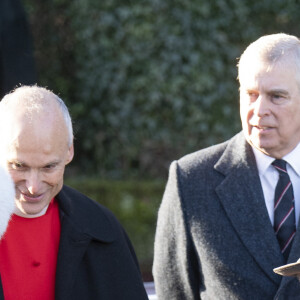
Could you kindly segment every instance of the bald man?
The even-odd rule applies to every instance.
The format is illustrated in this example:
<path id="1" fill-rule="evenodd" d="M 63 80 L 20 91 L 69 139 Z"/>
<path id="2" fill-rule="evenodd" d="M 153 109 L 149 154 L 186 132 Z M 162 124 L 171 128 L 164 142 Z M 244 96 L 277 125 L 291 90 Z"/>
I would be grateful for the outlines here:
<path id="1" fill-rule="evenodd" d="M 74 153 L 72 123 L 68 110 L 63 101 L 49 90 L 35 86 L 23 86 L 4 97 L 0 104 L 0 157 L 13 179 L 15 186 L 15 197 L 16 209 L 5 235 L 0 244 L 0 272 L 5 299 L 73 299 L 147 299 L 135 253 L 125 231 L 110 212 L 85 196 L 63 184 L 63 177 L 65 166 L 72 161 Z"/>

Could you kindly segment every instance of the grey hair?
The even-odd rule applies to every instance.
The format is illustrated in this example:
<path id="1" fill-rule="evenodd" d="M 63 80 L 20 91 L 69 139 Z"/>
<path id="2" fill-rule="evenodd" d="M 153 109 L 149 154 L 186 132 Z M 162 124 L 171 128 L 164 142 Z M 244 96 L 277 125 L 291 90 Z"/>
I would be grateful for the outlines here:
<path id="1" fill-rule="evenodd" d="M 249 45 L 241 56 L 238 64 L 238 68 L 239 78 L 246 65 L 256 60 L 261 61 L 267 63 L 269 68 L 271 68 L 278 64 L 282 62 L 285 63 L 289 62 L 294 66 L 297 74 L 297 78 L 300 84 L 300 40 L 295 36 L 282 33 L 277 33 L 279 34 L 274 34 L 263 36 L 258 39 Z"/>
<path id="2" fill-rule="evenodd" d="M 74 137 L 73 132 L 72 120 L 68 109 L 63 100 L 51 91 L 45 88 L 35 85 L 33 86 L 22 86 L 17 88 L 3 98 L 0 103 L 0 113 L 4 113 L 10 106 L 10 102 L 11 98 L 16 98 L 19 102 L 21 98 L 25 98 L 28 102 L 27 109 L 27 113 L 37 112 L 41 109 L 43 102 L 42 101 L 48 97 L 55 99 L 57 104 L 61 111 L 67 127 L 68 133 L 68 144 L 69 148 L 72 145 Z"/>

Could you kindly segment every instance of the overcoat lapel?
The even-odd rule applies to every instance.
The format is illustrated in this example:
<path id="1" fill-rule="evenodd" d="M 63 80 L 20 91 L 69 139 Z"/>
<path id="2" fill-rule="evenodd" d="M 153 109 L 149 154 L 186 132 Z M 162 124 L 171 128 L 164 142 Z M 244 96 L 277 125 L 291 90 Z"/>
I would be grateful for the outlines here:
<path id="1" fill-rule="evenodd" d="M 296 233 L 292 246 L 289 257 L 287 263 L 291 263 L 296 262 L 299 258 L 300 260 L 300 222 L 299 220 L 297 227 Z"/>
<path id="2" fill-rule="evenodd" d="M 64 186 L 62 190 L 56 197 L 59 204 L 61 216 L 61 232 L 57 264 L 56 276 L 55 297 L 56 300 L 61 300 L 70 299 L 70 293 L 74 292 L 76 275 L 84 256 L 91 241 L 96 240 L 103 243 L 110 243 L 114 241 L 116 237 L 111 233 L 113 232 L 110 223 L 105 215 L 99 215 L 98 210 L 94 216 L 89 215 L 94 212 L 86 213 L 84 207 L 80 206 L 81 204 L 77 202 L 76 196 L 69 187 Z M 90 221 L 91 219 L 96 221 L 92 223 Z"/>
<path id="3" fill-rule="evenodd" d="M 62 220 L 61 237 L 57 262 L 56 280 L 55 295 L 55 299 L 58 300 L 69 299 L 70 297 L 69 293 L 71 292 L 74 285 L 75 280 L 75 276 L 78 268 L 81 262 L 88 245 L 91 241 L 91 237 L 89 237 L 78 231 L 76 227 L 71 223 L 69 218 L 66 215 Z"/>
<path id="4" fill-rule="evenodd" d="M 284 259 L 282 255 L 269 218 L 265 204 L 263 193 L 255 161 L 255 158 L 251 148 L 245 140 L 241 132 L 238 136 L 231 141 L 223 155 L 215 166 L 216 170 L 225 175 L 225 180 L 215 189 L 227 214 L 227 215 L 240 238 L 243 243 L 258 264 L 271 280 L 278 284 L 282 278 L 272 271 L 274 267 L 284 264 Z"/>

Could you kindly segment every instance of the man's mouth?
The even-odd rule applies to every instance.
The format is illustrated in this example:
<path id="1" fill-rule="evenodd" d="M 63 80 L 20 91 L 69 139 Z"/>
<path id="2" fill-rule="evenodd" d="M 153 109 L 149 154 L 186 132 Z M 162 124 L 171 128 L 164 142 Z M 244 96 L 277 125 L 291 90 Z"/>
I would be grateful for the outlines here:
<path id="1" fill-rule="evenodd" d="M 44 194 L 34 195 L 26 193 L 21 193 L 23 198 L 24 198 L 25 201 L 32 202 L 38 202 L 42 199 L 43 195 Z"/>
<path id="2" fill-rule="evenodd" d="M 252 127 L 260 131 L 265 131 L 273 129 L 273 127 L 269 126 L 254 125 L 251 125 Z"/>

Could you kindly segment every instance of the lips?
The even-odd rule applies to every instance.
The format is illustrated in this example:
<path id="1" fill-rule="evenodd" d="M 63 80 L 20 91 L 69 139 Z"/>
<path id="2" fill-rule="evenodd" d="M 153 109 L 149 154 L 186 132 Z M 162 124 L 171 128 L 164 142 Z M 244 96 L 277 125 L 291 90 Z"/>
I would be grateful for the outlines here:
<path id="1" fill-rule="evenodd" d="M 253 127 L 252 128 L 258 129 L 256 130 L 264 131 L 273 129 L 275 128 L 271 126 L 261 125 L 257 125 L 249 124 Z"/>
<path id="2" fill-rule="evenodd" d="M 266 130 L 264 129 L 268 129 L 271 127 L 263 126 L 253 126 L 259 129 Z"/>
<path id="3" fill-rule="evenodd" d="M 23 193 L 21 193 L 23 198 L 24 198 L 25 201 L 30 202 L 38 202 L 42 199 L 43 195 L 43 194 L 38 195 L 34 195 Z"/>

